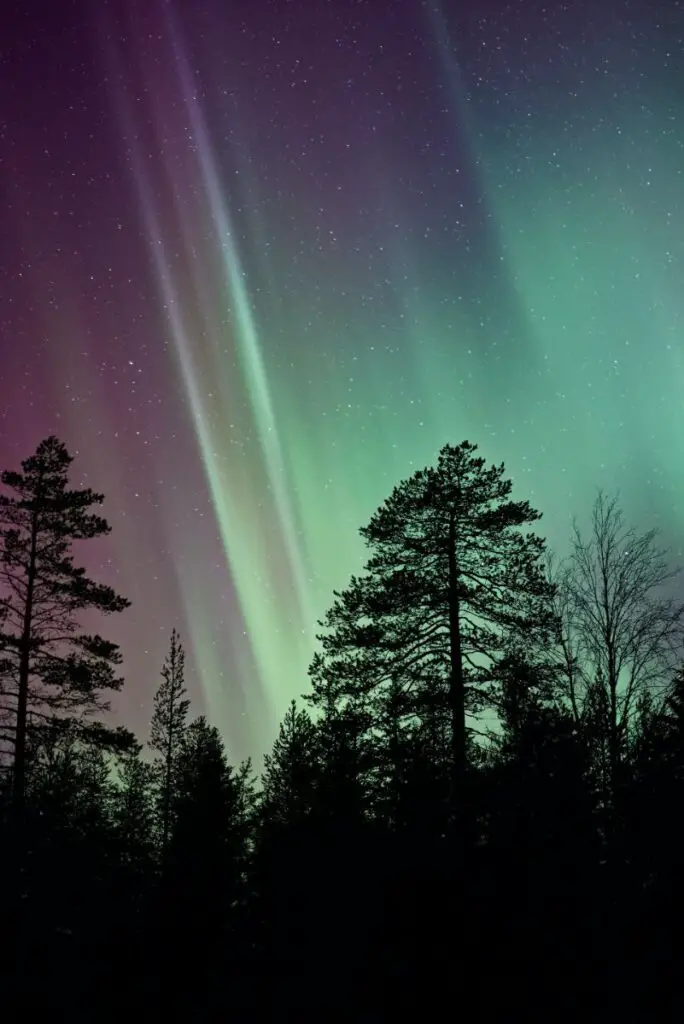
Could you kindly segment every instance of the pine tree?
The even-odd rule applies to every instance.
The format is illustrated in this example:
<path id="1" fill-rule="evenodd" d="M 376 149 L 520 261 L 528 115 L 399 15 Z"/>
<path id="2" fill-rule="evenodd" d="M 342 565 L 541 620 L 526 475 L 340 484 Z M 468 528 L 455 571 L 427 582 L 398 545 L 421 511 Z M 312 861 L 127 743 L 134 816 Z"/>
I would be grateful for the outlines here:
<path id="1" fill-rule="evenodd" d="M 624 893 L 630 912 L 640 909 L 654 925 L 649 934 L 656 933 L 656 940 L 649 938 L 644 942 L 666 951 L 672 934 L 678 929 L 684 902 L 684 882 L 681 869 L 684 855 L 680 810 L 684 796 L 684 671 L 680 666 L 665 698 L 658 699 L 651 695 L 644 695 L 640 700 L 631 749 L 630 784 L 621 788 L 617 809 L 624 824 L 622 859 L 629 867 L 629 874 L 623 869 L 630 882 L 632 899 Z"/>
<path id="2" fill-rule="evenodd" d="M 320 752 L 317 730 L 306 711 L 297 707 L 293 699 L 280 726 L 278 735 L 271 752 L 264 757 L 262 813 L 270 822 L 282 824 L 294 824 L 306 819 L 315 808 L 317 788 L 321 773 Z"/>
<path id="3" fill-rule="evenodd" d="M 179 970 L 184 970 L 187 962 L 182 943 L 189 934 L 193 936 L 195 962 L 199 973 L 193 983 L 203 986 L 210 984 L 217 966 L 226 956 L 226 947 L 230 942 L 234 923 L 243 897 L 253 794 L 252 771 L 248 762 L 235 769 L 229 764 L 222 739 L 217 729 L 200 716 L 187 726 L 176 768 L 177 785 L 173 825 L 169 839 L 165 918 L 170 941 L 169 964 L 180 953 Z"/>
<path id="4" fill-rule="evenodd" d="M 381 916 L 373 902 L 379 903 L 381 890 L 375 868 L 374 835 L 368 814 L 370 789 L 367 784 L 363 751 L 359 749 L 356 716 L 337 713 L 333 707 L 314 724 L 307 713 L 291 702 L 271 752 L 266 756 L 259 824 L 256 834 L 251 877 L 256 944 L 267 963 L 293 965 L 315 959 L 317 973 L 332 963 L 345 974 L 352 961 L 362 962 L 374 937 L 371 924 Z M 345 940 L 351 930 L 359 932 L 352 945 Z"/>
<path id="5" fill-rule="evenodd" d="M 225 830 L 228 817 L 225 810 L 232 807 L 233 794 L 231 784 L 233 772 L 228 763 L 222 738 L 216 728 L 209 725 L 204 716 L 199 716 L 189 724 L 184 734 L 178 755 L 177 770 L 177 818 L 172 839 L 174 857 L 185 863 L 206 863 L 210 851 L 220 858 L 226 835 Z"/>
<path id="6" fill-rule="evenodd" d="M 153 795 L 153 776 L 150 764 L 141 758 L 142 745 L 138 744 L 121 756 L 117 768 L 117 783 L 113 804 L 113 819 L 120 852 L 121 866 L 132 876 L 143 873 L 152 866 L 154 802 Z"/>
<path id="7" fill-rule="evenodd" d="M 579 956 L 587 945 L 591 924 L 590 909 L 596 892 L 598 853 L 594 800 L 588 778 L 588 752 L 574 725 L 571 713 L 534 679 L 537 671 L 518 656 L 507 661 L 503 671 L 499 729 L 492 737 L 485 764 L 479 774 L 479 801 L 483 843 L 478 849 L 478 860 L 487 872 L 479 880 L 488 890 L 485 900 L 491 900 L 492 907 L 481 905 L 478 888 L 472 906 L 472 918 L 483 955 L 504 959 L 514 956 L 519 948 L 524 948 L 537 969 L 562 957 Z"/>
<path id="8" fill-rule="evenodd" d="M 113 789 L 109 762 L 105 751 L 87 740 L 77 729 L 62 727 L 44 731 L 39 742 L 33 742 L 30 766 L 27 776 L 27 800 L 23 830 L 25 834 L 27 854 L 23 874 L 23 915 L 26 924 L 40 920 L 49 931 L 59 928 L 76 935 L 84 936 L 96 921 L 97 908 L 102 908 L 107 886 L 106 882 L 112 838 L 111 803 Z"/>
<path id="9" fill-rule="evenodd" d="M 319 637 L 323 650 L 310 667 L 314 694 L 308 699 L 316 707 L 362 707 L 378 722 L 383 704 L 403 693 L 404 723 L 428 727 L 434 739 L 446 727 L 450 736 L 452 797 L 461 789 L 466 771 L 468 745 L 467 716 L 491 702 L 497 664 L 515 644 L 524 643 L 529 651 L 544 644 L 552 627 L 551 591 L 541 564 L 545 541 L 525 529 L 541 517 L 527 502 L 510 501 L 511 483 L 504 478 L 504 465 L 487 467 L 472 443 L 464 442 L 457 447 L 447 445 L 441 450 L 436 467 L 423 469 L 398 485 L 361 533 L 372 553 L 361 578 L 353 577 L 347 589 L 339 594 L 322 624 L 326 632 Z"/>
<path id="10" fill-rule="evenodd" d="M 130 604 L 110 587 L 93 582 L 80 567 L 74 565 L 72 551 L 73 542 L 94 539 L 111 532 L 107 521 L 89 510 L 103 501 L 103 496 L 88 489 L 68 488 L 68 474 L 72 459 L 63 443 L 53 436 L 40 443 L 34 455 L 22 462 L 22 472 L 3 471 L 0 481 L 13 495 L 0 494 L 0 606 L 5 620 L 0 622 L 0 663 L 2 710 L 13 770 L 13 817 L 16 825 L 21 822 L 25 805 L 27 740 L 31 726 L 55 717 L 81 717 L 108 708 L 101 691 L 118 690 L 124 681 L 114 673 L 122 658 L 118 646 L 95 634 L 79 632 L 79 615 L 90 609 L 108 613 L 123 611 Z M 100 725 L 100 736 L 107 731 Z"/>
<path id="11" fill-rule="evenodd" d="M 130 972 L 134 971 L 136 964 L 136 950 L 143 955 L 145 950 L 145 941 L 150 933 L 157 884 L 155 829 L 155 792 L 152 765 L 141 758 L 142 745 L 138 744 L 118 758 L 116 780 L 111 802 L 111 813 L 113 832 L 112 878 L 110 887 L 112 902 L 113 933 L 120 950 L 124 949 Z"/>
<path id="12" fill-rule="evenodd" d="M 159 797 L 162 831 L 162 857 L 165 858 L 168 848 L 173 807 L 176 768 L 183 745 L 187 724 L 187 717 L 190 705 L 184 684 L 185 653 L 176 629 L 172 631 L 169 651 L 162 668 L 162 681 L 155 695 L 149 746 L 160 755 L 157 765 L 159 780 Z"/>
<path id="13" fill-rule="evenodd" d="M 302 892 L 316 870 L 313 840 L 320 821 L 318 814 L 322 766 L 318 731 L 305 710 L 298 709 L 293 699 L 285 715 L 271 752 L 265 755 L 255 848 L 251 866 L 251 884 L 255 897 L 253 904 L 254 938 L 260 949 L 276 961 L 283 946 L 302 945 L 292 936 L 299 925 L 306 935 L 310 922 Z"/>

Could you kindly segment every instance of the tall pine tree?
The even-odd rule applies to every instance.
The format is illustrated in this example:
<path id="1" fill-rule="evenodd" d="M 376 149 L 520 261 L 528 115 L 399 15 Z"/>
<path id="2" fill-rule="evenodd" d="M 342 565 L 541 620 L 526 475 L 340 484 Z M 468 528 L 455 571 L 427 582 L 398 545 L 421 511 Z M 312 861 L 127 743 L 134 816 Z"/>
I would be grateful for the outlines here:
<path id="1" fill-rule="evenodd" d="M 314 691 L 309 702 L 329 715 L 331 702 L 339 708 L 366 708 L 375 722 L 382 718 L 382 708 L 388 699 L 401 708 L 404 724 L 426 728 L 433 738 L 446 732 L 449 738 L 453 798 L 461 789 L 467 766 L 468 736 L 466 718 L 491 703 L 499 663 L 513 647 L 524 642 L 527 650 L 542 646 L 552 626 L 550 603 L 552 591 L 543 571 L 544 540 L 526 529 L 541 517 L 527 502 L 510 501 L 512 483 L 504 477 L 504 465 L 487 467 L 474 445 L 466 441 L 456 447 L 448 445 L 442 449 L 436 466 L 421 470 L 397 486 L 361 533 L 372 553 L 361 578 L 353 577 L 347 589 L 339 594 L 323 622 L 322 651 L 310 668 Z"/>
<path id="2" fill-rule="evenodd" d="M 0 494 L 0 638 L 3 724 L 13 770 L 13 815 L 15 824 L 22 820 L 26 787 L 27 739 L 30 727 L 55 717 L 79 717 L 108 708 L 101 691 L 120 689 L 123 681 L 114 671 L 121 661 L 119 647 L 98 635 L 81 632 L 79 618 L 82 612 L 92 610 L 108 613 L 123 611 L 130 603 L 109 587 L 90 580 L 84 569 L 74 565 L 72 550 L 73 542 L 95 539 L 111 532 L 107 521 L 89 510 L 103 502 L 103 496 L 88 489 L 69 489 L 68 474 L 72 459 L 63 443 L 53 436 L 40 443 L 34 455 L 22 462 L 22 472 L 3 471 L 0 481 L 11 494 Z"/>

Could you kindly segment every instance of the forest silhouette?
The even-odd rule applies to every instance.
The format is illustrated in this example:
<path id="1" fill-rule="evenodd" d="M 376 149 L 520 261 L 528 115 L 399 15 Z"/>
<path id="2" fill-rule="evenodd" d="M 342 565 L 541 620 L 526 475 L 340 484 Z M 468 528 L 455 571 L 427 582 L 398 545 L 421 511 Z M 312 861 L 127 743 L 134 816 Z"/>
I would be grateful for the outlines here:
<path id="1" fill-rule="evenodd" d="M 291 703 L 263 765 L 232 764 L 218 728 L 193 712 L 187 696 L 182 636 L 173 628 L 147 737 L 107 725 L 107 694 L 121 689 L 122 653 L 102 636 L 83 632 L 81 614 L 124 614 L 129 602 L 74 563 L 73 546 L 106 535 L 111 527 L 98 513 L 104 495 L 69 487 L 72 458 L 61 441 L 50 436 L 15 470 L 2 473 L 0 497 L 0 685 L 3 1020 L 41 1011 L 87 1020 L 125 1013 L 140 1018 L 317 1020 L 567 1018 L 678 1019 L 681 1013 L 684 762 L 684 605 L 671 597 L 677 575 L 654 530 L 642 534 L 627 523 L 617 499 L 598 492 L 587 534 L 575 528 L 565 560 L 556 562 L 535 529 L 541 514 L 513 495 L 503 465 L 487 465 L 470 442 L 443 447 L 435 464 L 400 482 L 361 531 L 369 556 L 361 573 L 331 599 L 301 699 Z"/>

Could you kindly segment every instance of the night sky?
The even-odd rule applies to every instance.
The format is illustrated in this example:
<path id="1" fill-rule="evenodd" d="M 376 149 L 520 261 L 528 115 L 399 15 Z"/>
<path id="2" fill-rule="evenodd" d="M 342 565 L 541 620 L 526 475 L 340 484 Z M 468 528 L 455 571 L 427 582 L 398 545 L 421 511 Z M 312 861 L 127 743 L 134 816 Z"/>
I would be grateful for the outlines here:
<path id="1" fill-rule="evenodd" d="M 619 490 L 628 520 L 643 528 L 658 526 L 676 551 L 684 540 L 684 6 L 674 0 L 536 2 L 377 0 L 129 0 L 3 1 L 0 11 L 0 468 L 16 468 L 44 436 L 55 432 L 76 456 L 73 481 L 103 491 L 113 533 L 84 556 L 92 574 L 115 585 L 134 606 L 100 628 L 123 646 L 127 684 L 116 704 L 117 716 L 144 737 L 172 626 L 179 628 L 187 653 L 187 684 L 195 706 L 223 730 L 234 758 L 264 752 L 289 699 L 305 690 L 316 620 L 362 562 L 359 529 L 399 480 L 434 460 L 441 445 L 470 439 L 488 460 L 505 463 L 518 499 L 528 499 L 545 514 L 539 530 L 562 550 L 573 513 L 585 520 L 598 485 Z"/>

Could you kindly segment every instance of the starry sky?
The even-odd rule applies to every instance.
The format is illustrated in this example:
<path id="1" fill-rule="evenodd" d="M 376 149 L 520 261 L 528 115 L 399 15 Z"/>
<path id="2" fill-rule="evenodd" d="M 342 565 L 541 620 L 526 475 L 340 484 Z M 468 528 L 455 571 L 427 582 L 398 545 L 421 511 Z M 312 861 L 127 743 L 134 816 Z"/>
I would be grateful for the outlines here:
<path id="1" fill-rule="evenodd" d="M 518 499 L 528 499 L 544 513 L 540 532 L 562 553 L 573 513 L 585 520 L 598 485 L 619 490 L 627 518 L 643 529 L 656 525 L 677 552 L 684 544 L 684 6 L 676 0 L 510 0 L 425 0 L 61 0 L 3 0 L 0 17 L 0 463 L 12 469 L 52 432 L 76 455 L 72 482 L 104 491 L 112 535 L 84 554 L 89 569 L 133 601 L 132 609 L 101 627 L 123 646 L 127 683 L 114 714 L 144 737 L 172 626 L 179 628 L 187 653 L 186 682 L 195 707 L 221 728 L 235 760 L 268 748 L 289 699 L 306 689 L 316 621 L 362 560 L 358 531 L 399 480 L 432 461 L 443 444 L 470 439 L 488 460 L 505 462 Z"/>

